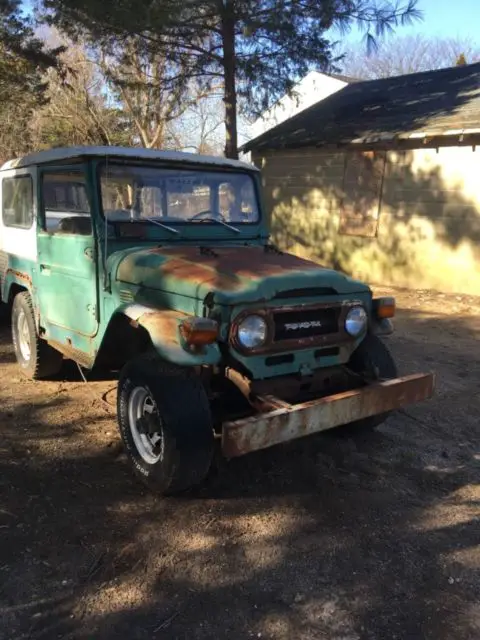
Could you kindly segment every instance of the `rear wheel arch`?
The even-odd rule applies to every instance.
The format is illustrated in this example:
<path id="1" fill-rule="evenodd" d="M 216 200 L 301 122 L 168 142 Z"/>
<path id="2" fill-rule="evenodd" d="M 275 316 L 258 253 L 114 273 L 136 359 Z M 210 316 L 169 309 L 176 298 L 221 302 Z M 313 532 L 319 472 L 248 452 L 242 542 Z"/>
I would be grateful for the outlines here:
<path id="1" fill-rule="evenodd" d="M 3 291 L 0 290 L 0 320 L 7 320 L 11 315 L 11 311 L 14 299 L 18 295 L 23 292 L 28 291 L 26 287 L 15 282 L 9 284 L 4 287 L 2 286 Z"/>
<path id="2" fill-rule="evenodd" d="M 39 336 L 36 324 L 33 302 L 30 293 L 26 290 L 18 292 L 13 299 L 11 313 L 11 319 L 12 340 L 17 361 L 22 371 L 27 378 L 36 380 L 49 377 L 59 372 L 63 361 L 63 356 Z"/>
<path id="3" fill-rule="evenodd" d="M 12 282 L 7 290 L 5 298 L 11 308 L 15 297 L 19 294 L 23 292 L 29 292 L 28 288 L 16 282 Z"/>

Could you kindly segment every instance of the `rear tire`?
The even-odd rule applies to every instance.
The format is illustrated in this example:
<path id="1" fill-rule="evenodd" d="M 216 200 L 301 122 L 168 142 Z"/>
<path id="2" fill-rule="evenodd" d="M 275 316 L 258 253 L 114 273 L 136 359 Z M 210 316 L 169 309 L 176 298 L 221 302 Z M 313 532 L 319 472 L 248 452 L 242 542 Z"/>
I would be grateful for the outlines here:
<path id="1" fill-rule="evenodd" d="M 144 356 L 128 363 L 123 369 L 119 380 L 117 405 L 119 430 L 128 456 L 136 474 L 151 490 L 164 495 L 178 493 L 201 483 L 208 473 L 213 456 L 214 436 L 208 399 L 201 383 L 192 371 L 167 365 L 158 359 Z"/>
<path id="2" fill-rule="evenodd" d="M 37 335 L 32 301 L 29 292 L 23 292 L 16 295 L 12 307 L 12 338 L 17 361 L 23 373 L 27 378 L 35 380 L 51 377 L 60 371 L 63 361 L 63 356 Z"/>
<path id="3" fill-rule="evenodd" d="M 379 380 L 396 378 L 399 374 L 394 360 L 389 350 L 382 340 L 376 335 L 368 334 L 353 354 L 349 363 L 349 368 L 356 373 L 364 376 L 372 382 Z M 365 433 L 372 432 L 388 418 L 391 412 L 376 415 L 369 418 L 351 423 L 342 428 L 342 432 L 350 436 L 360 432 Z"/>

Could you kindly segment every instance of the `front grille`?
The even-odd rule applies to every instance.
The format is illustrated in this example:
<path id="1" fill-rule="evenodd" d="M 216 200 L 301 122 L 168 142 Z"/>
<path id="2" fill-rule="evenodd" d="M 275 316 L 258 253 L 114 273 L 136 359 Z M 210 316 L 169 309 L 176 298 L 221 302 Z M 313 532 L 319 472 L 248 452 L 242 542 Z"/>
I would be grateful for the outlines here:
<path id="1" fill-rule="evenodd" d="M 339 331 L 339 325 L 340 307 L 331 307 L 333 308 L 302 309 L 291 311 L 277 311 L 273 313 L 273 318 L 275 330 L 274 337 L 275 342 L 287 340 L 294 340 L 319 336 L 335 333 Z"/>
<path id="2" fill-rule="evenodd" d="M 330 348 L 317 349 L 314 354 L 315 359 L 320 359 L 326 357 L 330 357 L 339 355 L 340 351 L 341 350 L 337 347 L 328 347 Z"/>
<path id="3" fill-rule="evenodd" d="M 266 366 L 277 366 L 282 364 L 286 364 L 290 363 L 294 361 L 294 354 L 284 354 L 282 355 L 266 357 L 265 362 Z"/>
<path id="4" fill-rule="evenodd" d="M 336 295 L 337 291 L 330 287 L 311 287 L 309 288 L 305 288 L 286 290 L 280 292 L 275 295 L 273 299 L 286 299 L 308 297 L 319 297 L 329 295 Z"/>

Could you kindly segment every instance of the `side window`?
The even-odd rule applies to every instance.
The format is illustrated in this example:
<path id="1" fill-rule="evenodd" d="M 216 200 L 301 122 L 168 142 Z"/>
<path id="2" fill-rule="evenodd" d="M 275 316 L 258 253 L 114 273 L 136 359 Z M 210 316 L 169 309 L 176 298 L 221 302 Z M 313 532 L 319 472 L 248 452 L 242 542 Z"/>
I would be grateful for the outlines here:
<path id="1" fill-rule="evenodd" d="M 92 231 L 89 202 L 87 194 L 85 176 L 80 172 L 60 172 L 45 174 L 42 179 L 42 192 L 44 216 L 44 229 L 51 233 L 90 235 Z"/>
<path id="2" fill-rule="evenodd" d="M 2 182 L 2 213 L 4 226 L 28 229 L 32 226 L 33 220 L 33 184 L 31 176 L 26 175 L 4 178 Z"/>

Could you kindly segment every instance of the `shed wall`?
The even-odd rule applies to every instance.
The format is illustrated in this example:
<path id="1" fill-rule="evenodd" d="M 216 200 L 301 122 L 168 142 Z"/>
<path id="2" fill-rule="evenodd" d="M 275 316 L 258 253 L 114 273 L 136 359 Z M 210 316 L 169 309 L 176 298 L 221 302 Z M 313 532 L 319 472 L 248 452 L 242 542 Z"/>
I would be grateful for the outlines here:
<path id="1" fill-rule="evenodd" d="M 273 240 L 282 248 L 344 271 L 367 281 L 401 286 L 480 295 L 480 149 L 470 146 L 453 146 L 436 149 L 425 148 L 403 151 L 362 152 L 350 151 L 323 151 L 316 149 L 265 152 L 254 155 L 254 162 L 262 168 L 265 199 L 271 218 Z"/>

